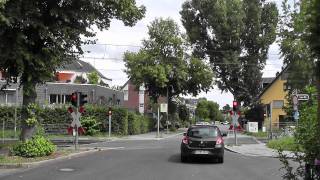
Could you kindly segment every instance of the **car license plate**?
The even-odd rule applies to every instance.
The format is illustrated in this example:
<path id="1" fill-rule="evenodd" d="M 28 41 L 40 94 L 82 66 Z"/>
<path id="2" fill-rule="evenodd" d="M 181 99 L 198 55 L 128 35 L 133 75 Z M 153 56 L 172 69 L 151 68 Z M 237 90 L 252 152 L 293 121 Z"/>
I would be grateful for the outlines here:
<path id="1" fill-rule="evenodd" d="M 194 152 L 194 154 L 205 155 L 210 153 L 207 151 L 201 150 L 197 150 Z"/>

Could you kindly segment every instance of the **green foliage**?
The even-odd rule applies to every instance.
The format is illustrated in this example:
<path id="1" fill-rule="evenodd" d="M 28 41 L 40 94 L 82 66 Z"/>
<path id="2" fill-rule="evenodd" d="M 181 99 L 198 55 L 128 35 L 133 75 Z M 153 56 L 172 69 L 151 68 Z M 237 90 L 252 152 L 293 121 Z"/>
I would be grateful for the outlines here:
<path id="1" fill-rule="evenodd" d="M 178 107 L 178 111 L 179 119 L 184 122 L 190 122 L 190 114 L 189 110 L 186 105 L 179 105 Z"/>
<path id="2" fill-rule="evenodd" d="M 11 154 L 16 156 L 29 157 L 38 157 L 47 156 L 51 154 L 56 150 L 56 146 L 52 144 L 49 140 L 42 136 L 34 136 L 32 139 L 28 140 L 25 142 L 21 142 L 13 146 L 11 150 Z"/>
<path id="3" fill-rule="evenodd" d="M 222 121 L 223 119 L 222 114 L 219 109 L 219 105 L 217 103 L 210 101 L 204 100 L 200 100 L 198 104 L 197 103 L 196 112 L 196 116 L 202 119 L 202 120 L 209 121 Z"/>
<path id="4" fill-rule="evenodd" d="M 134 0 L 127 0 L 121 1 L 107 0 L 85 1 L 72 0 L 67 2 L 44 0 L 36 0 L 28 2 L 19 0 L 7 0 L 5 4 L 0 3 L 0 70 L 5 73 L 7 82 L 19 82 L 23 89 L 23 105 L 26 106 L 30 103 L 35 102 L 36 96 L 35 86 L 40 83 L 50 80 L 58 67 L 71 62 L 83 53 L 82 46 L 85 43 L 95 43 L 91 40 L 82 40 L 93 38 L 95 34 L 93 26 L 97 27 L 99 30 L 108 29 L 110 26 L 111 19 L 117 19 L 123 21 L 124 25 L 129 26 L 133 26 L 138 20 L 142 19 L 145 13 L 145 6 L 137 7 Z M 23 125 L 24 133 L 22 133 L 21 139 L 29 138 L 27 131 L 32 132 L 32 128 Z M 22 123 L 26 124 L 27 116 L 23 115 Z M 27 122 L 33 123 L 35 119 L 31 119 Z"/>
<path id="5" fill-rule="evenodd" d="M 298 149 L 299 147 L 298 141 L 293 137 L 285 137 L 278 139 L 269 141 L 267 144 L 268 147 L 273 149 L 280 150 L 278 149 L 289 151 L 294 151 Z"/>
<path id="6" fill-rule="evenodd" d="M 84 126 L 85 130 L 85 135 L 93 136 L 94 135 L 101 131 L 100 128 L 101 123 L 97 122 L 95 118 L 96 117 L 90 116 L 85 117 L 81 118 L 81 124 L 83 128 Z"/>
<path id="7" fill-rule="evenodd" d="M 284 60 L 284 66 L 287 66 L 287 73 L 288 75 L 287 82 L 291 89 L 297 89 L 302 90 L 306 85 L 310 85 L 310 83 L 314 75 L 313 69 L 315 66 L 310 48 L 309 47 L 304 39 L 306 31 L 307 23 L 306 17 L 306 13 L 308 13 L 308 5 L 307 1 L 301 2 L 296 0 L 292 7 L 292 2 L 288 2 L 288 0 L 284 0 L 282 4 L 282 9 L 283 13 L 280 20 L 279 32 L 279 42 L 280 46 L 281 54 Z"/>
<path id="8" fill-rule="evenodd" d="M 218 86 L 221 90 L 231 92 L 239 103 L 243 101 L 246 105 L 251 105 L 257 102 L 260 89 L 257 85 L 261 82 L 262 74 L 266 61 L 269 47 L 274 41 L 276 37 L 276 29 L 278 18 L 278 11 L 275 3 L 258 0 L 232 0 L 228 1 L 222 0 L 189 0 L 183 3 L 181 14 L 182 18 L 182 23 L 186 30 L 190 42 L 193 46 L 193 54 L 197 57 L 209 59 L 216 76 Z"/>
<path id="9" fill-rule="evenodd" d="M 75 81 L 74 79 L 74 83 L 79 84 L 83 84 L 87 83 L 87 80 L 81 76 L 76 76 Z"/>
<path id="10" fill-rule="evenodd" d="M 200 60 L 186 54 L 187 50 L 186 42 L 183 37 L 179 29 L 179 26 L 173 20 L 160 18 L 153 21 L 148 28 L 148 39 L 143 40 L 143 47 L 138 53 L 130 52 L 126 52 L 124 58 L 127 69 L 126 73 L 130 76 L 132 82 L 138 87 L 143 84 L 148 90 L 149 94 L 153 97 L 153 101 L 157 103 L 157 98 L 161 96 L 167 96 L 167 92 L 170 100 L 174 96 L 190 93 L 191 94 L 196 95 L 202 91 L 207 91 L 211 88 L 212 84 L 213 73 L 207 65 Z"/>
<path id="11" fill-rule="evenodd" d="M 268 132 L 257 131 L 259 132 L 257 133 L 249 132 L 245 132 L 246 135 L 248 135 L 260 138 L 267 138 Z"/>
<path id="12" fill-rule="evenodd" d="M 138 134 L 148 132 L 152 129 L 152 123 L 150 119 L 142 115 L 138 115 L 128 111 L 123 108 L 113 108 L 112 125 L 112 132 L 117 135 Z M 103 132 L 106 131 L 108 123 L 108 118 L 107 114 L 108 110 L 108 107 L 102 106 L 98 106 L 86 105 L 86 111 L 81 118 L 82 125 L 88 129 L 89 129 L 88 135 L 93 135 L 99 131 Z M 57 107 L 55 108 L 45 108 L 40 111 L 37 117 L 40 120 L 36 127 L 36 135 L 44 135 L 43 128 L 47 125 L 58 125 L 69 124 L 73 121 L 70 115 L 67 111 L 67 107 Z M 0 123 L 3 119 L 6 125 L 13 128 L 14 122 L 14 107 L 10 107 L 0 106 Z M 13 132 L 9 131 L 5 133 L 5 136 L 13 136 Z M 21 112 L 20 108 L 18 108 L 18 117 L 20 116 Z M 19 120 L 17 125 L 19 128 Z"/>
<path id="13" fill-rule="evenodd" d="M 93 72 L 88 74 L 89 84 L 98 84 L 99 82 L 99 77 L 97 72 L 95 71 Z"/>

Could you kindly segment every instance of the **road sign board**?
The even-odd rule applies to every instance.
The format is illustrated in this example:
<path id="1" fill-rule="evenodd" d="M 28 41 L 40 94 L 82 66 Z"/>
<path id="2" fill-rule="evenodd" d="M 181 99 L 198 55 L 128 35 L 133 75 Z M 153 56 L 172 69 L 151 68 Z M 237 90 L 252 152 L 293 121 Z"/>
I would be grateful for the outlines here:
<path id="1" fill-rule="evenodd" d="M 305 101 L 309 100 L 309 95 L 307 94 L 298 94 L 296 95 L 298 100 L 301 101 Z"/>
<path id="2" fill-rule="evenodd" d="M 162 103 L 161 105 L 160 103 L 160 112 L 165 112 L 166 114 L 167 110 L 168 107 L 166 103 Z"/>
<path id="3" fill-rule="evenodd" d="M 238 126 L 239 125 L 238 121 L 239 115 L 236 113 L 235 112 L 232 116 L 232 123 L 234 126 Z"/>
<path id="4" fill-rule="evenodd" d="M 72 124 L 71 122 L 71 127 L 75 127 L 75 125 L 78 127 L 82 126 L 81 125 L 80 121 L 81 113 L 78 113 L 72 112 L 71 115 L 73 119 Z"/>

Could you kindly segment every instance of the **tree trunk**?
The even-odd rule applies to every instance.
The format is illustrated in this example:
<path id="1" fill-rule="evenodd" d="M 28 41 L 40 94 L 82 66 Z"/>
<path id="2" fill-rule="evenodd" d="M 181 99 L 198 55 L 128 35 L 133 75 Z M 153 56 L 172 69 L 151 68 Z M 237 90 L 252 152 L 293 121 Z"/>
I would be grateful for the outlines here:
<path id="1" fill-rule="evenodd" d="M 35 129 L 35 125 L 31 126 L 29 126 L 26 122 L 26 121 L 29 117 L 27 110 L 28 105 L 34 103 L 35 103 L 36 97 L 37 97 L 36 90 L 36 84 L 30 81 L 23 83 L 23 97 L 22 112 L 21 117 L 22 115 L 22 120 L 21 124 L 22 132 L 21 130 L 20 140 L 22 141 L 26 141 L 26 140 L 31 138 L 33 135 Z"/>

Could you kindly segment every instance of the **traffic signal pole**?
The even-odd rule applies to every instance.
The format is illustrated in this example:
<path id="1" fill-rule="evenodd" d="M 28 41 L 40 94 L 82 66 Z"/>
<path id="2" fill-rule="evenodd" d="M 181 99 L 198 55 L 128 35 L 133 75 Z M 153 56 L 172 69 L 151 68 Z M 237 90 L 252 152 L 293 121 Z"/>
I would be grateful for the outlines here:
<path id="1" fill-rule="evenodd" d="M 75 150 L 78 150 L 78 137 L 79 139 L 78 134 L 78 127 L 76 123 L 75 125 Z M 77 94 L 77 101 L 76 114 L 78 117 L 79 112 L 80 102 L 80 94 L 79 92 L 75 93 Z M 80 119 L 79 120 L 80 122 Z"/>

